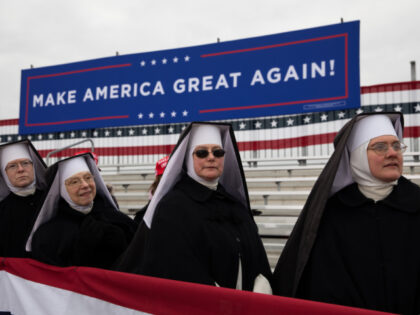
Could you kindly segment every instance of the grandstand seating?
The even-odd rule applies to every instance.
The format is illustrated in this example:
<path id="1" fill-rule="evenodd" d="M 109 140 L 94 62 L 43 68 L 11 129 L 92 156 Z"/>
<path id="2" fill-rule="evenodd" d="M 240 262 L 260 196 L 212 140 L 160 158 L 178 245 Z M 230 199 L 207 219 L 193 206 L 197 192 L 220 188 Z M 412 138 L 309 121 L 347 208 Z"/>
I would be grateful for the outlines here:
<path id="1" fill-rule="evenodd" d="M 329 157 L 316 157 L 312 158 L 306 157 L 303 163 L 303 158 L 296 159 L 268 160 L 262 160 L 244 161 L 243 164 L 250 198 L 251 208 L 261 213 L 254 217 L 257 224 L 272 268 L 274 267 L 287 239 L 290 234 L 311 189 Z M 109 166 L 101 166 L 103 176 L 106 182 L 114 187 L 114 194 L 118 201 L 121 210 L 129 214 L 133 215 L 148 202 L 148 189 L 154 178 L 154 165 Z M 410 153 L 405 155 L 404 168 L 404 175 L 415 183 L 420 185 L 420 161 L 418 161 L 418 154 Z"/>

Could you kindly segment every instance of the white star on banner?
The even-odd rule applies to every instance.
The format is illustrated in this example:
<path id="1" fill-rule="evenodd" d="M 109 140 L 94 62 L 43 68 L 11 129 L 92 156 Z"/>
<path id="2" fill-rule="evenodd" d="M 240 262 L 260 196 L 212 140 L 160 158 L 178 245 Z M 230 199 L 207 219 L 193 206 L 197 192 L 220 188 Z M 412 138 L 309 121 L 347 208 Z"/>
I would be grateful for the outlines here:
<path id="1" fill-rule="evenodd" d="M 17 138 L 17 140 L 21 140 L 23 138 L 19 135 Z"/>
<path id="2" fill-rule="evenodd" d="M 93 134 L 93 136 L 97 137 L 98 135 L 98 131 L 94 131 Z"/>
<path id="3" fill-rule="evenodd" d="M 60 138 L 64 138 L 65 136 L 65 134 L 64 133 L 60 133 Z"/>
<path id="4" fill-rule="evenodd" d="M 181 127 L 181 130 L 184 131 L 186 127 L 185 125 Z"/>
<path id="5" fill-rule="evenodd" d="M 135 134 L 135 130 L 131 129 L 130 128 L 129 133 L 130 136 Z"/>
<path id="6" fill-rule="evenodd" d="M 143 59 L 140 63 L 141 67 L 143 67 L 147 64 L 146 63 Z"/>
<path id="7" fill-rule="evenodd" d="M 184 57 L 185 62 L 189 62 L 190 58 L 188 55 Z"/>
<path id="8" fill-rule="evenodd" d="M 49 134 L 48 137 L 49 139 L 53 139 L 54 135 L 53 134 Z"/>
<path id="9" fill-rule="evenodd" d="M 241 130 L 242 129 L 245 129 L 246 125 L 244 122 L 241 122 L 239 126 Z"/>
<path id="10" fill-rule="evenodd" d="M 356 112 L 356 114 L 360 114 L 364 112 L 363 111 L 360 107 Z"/>
<path id="11" fill-rule="evenodd" d="M 160 118 L 164 118 L 165 117 L 165 113 L 163 112 L 160 113 Z"/>
<path id="12" fill-rule="evenodd" d="M 82 137 L 86 137 L 87 133 L 86 132 L 82 132 Z"/>
<path id="13" fill-rule="evenodd" d="M 174 111 L 171 112 L 171 117 L 176 117 L 176 112 Z"/>
<path id="14" fill-rule="evenodd" d="M 143 118 L 143 114 L 141 113 L 138 114 L 138 119 L 142 119 Z"/>
<path id="15" fill-rule="evenodd" d="M 74 138 L 75 137 L 75 133 L 73 132 L 70 134 L 71 138 Z"/>
<path id="16" fill-rule="evenodd" d="M 39 136 L 38 134 L 38 139 L 41 140 L 43 139 L 41 138 L 43 138 L 41 134 Z M 10 140 L 9 139 L 9 141 L 10 141 Z"/>
<path id="17" fill-rule="evenodd" d="M 184 117 L 188 115 L 188 111 L 184 110 L 182 113 L 182 114 Z"/>
<path id="18" fill-rule="evenodd" d="M 32 136 L 30 134 L 27 138 L 30 140 L 32 140 Z"/>
<path id="19" fill-rule="evenodd" d="M 110 133 L 107 129 L 105 132 L 105 136 L 109 136 L 110 134 Z"/>
<path id="20" fill-rule="evenodd" d="M 272 121 L 271 122 L 271 127 L 273 127 L 273 128 L 277 127 L 277 123 L 279 123 L 275 120 L 274 120 Z"/>
<path id="21" fill-rule="evenodd" d="M 175 132 L 174 131 L 174 128 L 172 126 L 168 128 L 168 132 L 171 133 Z"/>
<path id="22" fill-rule="evenodd" d="M 178 62 L 178 58 L 176 57 L 173 58 L 173 63 L 177 63 Z"/>
<path id="23" fill-rule="evenodd" d="M 167 60 L 165 57 L 162 61 L 162 64 L 167 64 Z"/>
<path id="24" fill-rule="evenodd" d="M 154 115 L 153 112 L 149 113 L 149 117 L 151 120 L 154 116 Z"/>
<path id="25" fill-rule="evenodd" d="M 118 136 L 121 136 L 122 134 L 122 130 L 118 130 L 117 133 Z"/>
<path id="26" fill-rule="evenodd" d="M 155 128 L 155 134 L 160 134 L 160 128 Z"/>
<path id="27" fill-rule="evenodd" d="M 341 119 L 345 117 L 345 113 L 343 112 L 339 112 L 338 115 L 339 119 Z"/>
<path id="28" fill-rule="evenodd" d="M 261 122 L 257 121 L 255 124 L 256 129 L 257 128 L 261 128 L 261 124 L 262 126 Z"/>
<path id="29" fill-rule="evenodd" d="M 293 126 L 294 122 L 294 120 L 289 118 L 287 121 L 287 125 L 289 126 Z"/>
<path id="30" fill-rule="evenodd" d="M 327 121 L 328 115 L 324 114 L 322 115 L 321 116 L 321 121 Z"/>
<path id="31" fill-rule="evenodd" d="M 420 104 L 417 104 L 415 107 L 415 112 L 420 112 Z"/>
<path id="32" fill-rule="evenodd" d="M 152 66 L 156 65 L 156 60 L 152 60 L 151 63 Z"/>
<path id="33" fill-rule="evenodd" d="M 7 141 L 11 141 L 12 139 L 11 135 L 10 137 L 9 135 L 7 138 Z M 42 137 L 40 134 L 41 138 L 39 139 L 42 139 Z M 38 136 L 38 138 L 39 138 L 39 137 Z"/>
<path id="34" fill-rule="evenodd" d="M 399 112 L 401 112 L 402 108 L 401 106 L 397 105 L 394 109 L 394 111 Z"/>
<path id="35" fill-rule="evenodd" d="M 311 120 L 312 119 L 308 116 L 307 115 L 304 119 L 304 123 L 308 123 L 309 124 Z"/>
<path id="36" fill-rule="evenodd" d="M 374 111 L 377 112 L 381 112 L 384 110 L 378 106 L 379 107 L 376 107 Z"/>
<path id="37" fill-rule="evenodd" d="M 145 135 L 147 134 L 147 130 L 145 127 L 142 131 L 142 134 Z"/>

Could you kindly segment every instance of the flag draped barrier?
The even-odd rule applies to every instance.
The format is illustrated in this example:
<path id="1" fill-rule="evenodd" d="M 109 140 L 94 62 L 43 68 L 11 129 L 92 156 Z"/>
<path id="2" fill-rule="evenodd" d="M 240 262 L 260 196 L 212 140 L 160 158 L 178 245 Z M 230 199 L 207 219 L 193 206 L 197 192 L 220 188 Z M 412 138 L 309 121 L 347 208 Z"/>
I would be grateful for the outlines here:
<path id="1" fill-rule="evenodd" d="M 54 315 L 61 314 L 82 314 L 86 315 L 109 314 L 198 314 L 316 314 L 381 314 L 379 312 L 283 297 L 275 296 L 170 280 L 86 267 L 68 267 L 62 268 L 41 263 L 32 259 L 12 258 L 0 258 L 0 314 L 11 314 L 15 315 L 30 314 Z"/>

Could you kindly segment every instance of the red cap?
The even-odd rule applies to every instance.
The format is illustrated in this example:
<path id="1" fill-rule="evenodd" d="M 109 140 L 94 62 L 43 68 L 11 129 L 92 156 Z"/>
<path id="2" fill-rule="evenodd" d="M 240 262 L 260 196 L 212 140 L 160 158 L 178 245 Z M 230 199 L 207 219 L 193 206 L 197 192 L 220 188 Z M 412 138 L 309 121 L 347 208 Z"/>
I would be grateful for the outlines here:
<path id="1" fill-rule="evenodd" d="M 157 161 L 155 169 L 155 176 L 162 175 L 169 159 L 169 156 L 165 156 Z"/>

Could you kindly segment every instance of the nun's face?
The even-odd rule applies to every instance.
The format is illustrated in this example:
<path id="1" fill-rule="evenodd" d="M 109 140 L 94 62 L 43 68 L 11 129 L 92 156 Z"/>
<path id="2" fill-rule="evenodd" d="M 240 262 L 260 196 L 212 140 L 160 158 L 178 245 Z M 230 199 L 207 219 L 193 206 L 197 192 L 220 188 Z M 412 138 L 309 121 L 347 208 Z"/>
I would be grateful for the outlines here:
<path id="1" fill-rule="evenodd" d="M 94 199 L 96 195 L 96 187 L 93 175 L 89 171 L 85 171 L 73 175 L 65 180 L 66 189 L 69 195 L 73 202 L 80 206 L 86 206 L 90 204 Z"/>
<path id="2" fill-rule="evenodd" d="M 193 154 L 193 161 L 195 173 L 202 178 L 208 181 L 212 181 L 218 178 L 222 175 L 224 166 L 224 157 L 215 157 L 213 153 L 215 150 L 222 149 L 219 145 L 206 144 L 200 145 L 195 147 Z M 200 158 L 196 153 L 199 150 L 206 150 L 209 154 L 205 157 Z"/>
<path id="3" fill-rule="evenodd" d="M 23 188 L 31 184 L 34 180 L 34 172 L 33 163 L 28 159 L 24 158 L 22 159 L 18 159 L 11 161 L 6 165 L 5 170 L 9 180 L 12 185 L 16 187 Z"/>
<path id="4" fill-rule="evenodd" d="M 369 143 L 367 153 L 369 165 L 370 170 L 372 175 L 378 179 L 385 182 L 389 182 L 397 180 L 402 174 L 403 160 L 402 153 L 396 151 L 392 148 L 392 144 L 399 141 L 397 137 L 389 135 L 384 135 L 386 136 L 381 136 L 371 139 Z M 379 143 L 386 143 L 388 146 L 388 150 L 384 154 L 380 154 L 373 150 L 375 144 Z"/>

